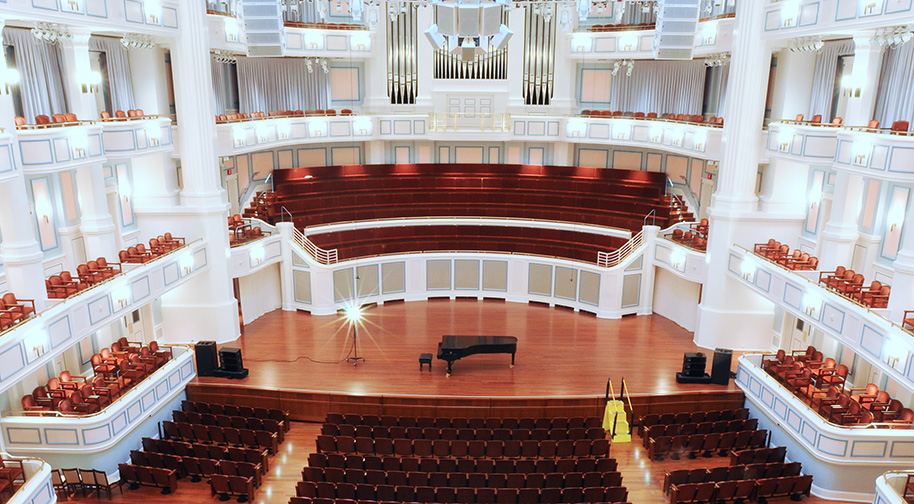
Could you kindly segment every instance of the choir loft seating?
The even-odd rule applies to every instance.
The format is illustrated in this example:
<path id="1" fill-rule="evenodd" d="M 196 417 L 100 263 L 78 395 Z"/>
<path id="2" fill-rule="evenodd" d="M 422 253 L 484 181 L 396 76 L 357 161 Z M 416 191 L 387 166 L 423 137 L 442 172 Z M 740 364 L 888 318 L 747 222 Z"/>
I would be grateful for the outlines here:
<path id="1" fill-rule="evenodd" d="M 818 265 L 818 258 L 795 248 L 791 253 L 789 245 L 782 244 L 771 237 L 767 243 L 754 245 L 754 253 L 772 262 L 792 270 L 816 270 Z"/>
<path id="2" fill-rule="evenodd" d="M 550 256 L 593 263 L 597 262 L 598 252 L 610 252 L 622 246 L 626 240 L 618 237 L 575 231 L 543 228 L 473 225 L 443 225 L 427 225 L 379 227 L 311 234 L 307 237 L 319 247 L 326 250 L 337 249 L 339 260 L 385 254 L 405 253 L 420 251 L 485 251 Z"/>
<path id="3" fill-rule="evenodd" d="M 781 384 L 823 418 L 833 424 L 845 426 L 872 426 L 878 428 L 911 428 L 914 417 L 914 412 L 874 384 L 869 384 L 863 388 L 848 388 L 846 382 L 849 369 L 832 358 L 827 358 L 812 345 L 804 351 L 795 351 L 789 354 L 782 349 L 775 354 L 762 355 L 762 366 L 768 374 L 776 378 Z"/>
<path id="4" fill-rule="evenodd" d="M 154 118 L 159 116 L 146 116 L 142 109 L 132 109 L 125 112 L 121 110 L 116 110 L 113 117 L 108 111 L 101 111 L 98 118 L 102 121 L 120 121 L 144 119 Z"/>
<path id="5" fill-rule="evenodd" d="M 609 441 L 602 437 L 595 439 L 567 439 L 573 432 L 583 435 L 591 431 L 595 437 L 602 432 L 597 418 L 508 418 L 504 419 L 407 417 L 343 415 L 330 413 L 322 429 L 327 433 L 348 429 L 375 437 L 320 434 L 317 441 L 318 452 L 310 455 L 291 503 L 334 502 L 346 499 L 368 502 L 384 501 L 474 504 L 550 504 L 586 502 L 625 502 L 628 496 L 615 460 L 608 456 Z M 564 439 L 521 440 L 534 431 L 553 432 Z M 379 433 L 405 436 L 394 438 L 378 437 Z M 472 440 L 460 439 L 461 434 L 474 436 Z"/>
<path id="6" fill-rule="evenodd" d="M 702 115 L 698 114 L 680 114 L 649 112 L 650 113 L 625 111 L 593 110 L 582 110 L 581 115 L 585 117 L 598 118 L 616 118 L 629 119 L 660 120 L 674 122 L 683 122 L 715 127 L 723 127 L 723 117 L 710 116 L 706 118 Z"/>
<path id="7" fill-rule="evenodd" d="M 639 233 L 647 216 L 652 210 L 662 225 L 670 220 L 670 204 L 665 195 L 666 175 L 656 172 L 554 166 L 500 165 L 410 164 L 406 165 L 364 165 L 285 169 L 274 172 L 277 199 L 269 208 L 269 223 L 280 220 L 285 207 L 291 214 L 296 228 L 332 223 L 363 220 L 440 216 L 501 217 L 573 222 L 620 228 Z"/>
<path id="8" fill-rule="evenodd" d="M 94 374 L 90 376 L 76 376 L 65 370 L 60 373 L 58 377 L 49 379 L 45 385 L 40 385 L 21 399 L 22 413 L 26 415 L 60 414 L 67 415 L 85 415 L 99 412 L 128 390 L 135 386 L 173 357 L 172 350 L 167 347 L 160 347 L 155 340 L 145 346 L 137 342 L 129 342 L 124 336 L 107 348 L 103 348 L 100 353 L 91 356 L 90 361 Z"/>

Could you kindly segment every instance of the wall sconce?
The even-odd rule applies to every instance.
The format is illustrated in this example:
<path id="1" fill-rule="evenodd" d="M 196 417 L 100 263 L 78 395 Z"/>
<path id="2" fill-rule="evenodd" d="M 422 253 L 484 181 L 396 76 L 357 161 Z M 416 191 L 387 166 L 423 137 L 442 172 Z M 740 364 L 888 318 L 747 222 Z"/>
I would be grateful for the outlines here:
<path id="1" fill-rule="evenodd" d="M 649 138 L 650 142 L 655 143 L 661 143 L 663 136 L 663 131 L 662 127 L 658 126 L 652 126 L 649 131 Z"/>
<path id="2" fill-rule="evenodd" d="M 684 134 L 684 130 L 680 129 L 672 131 L 671 138 L 671 146 L 681 147 L 683 142 Z"/>
<path id="3" fill-rule="evenodd" d="M 0 87 L 0 94 L 10 94 L 13 88 L 18 85 L 20 78 L 18 70 L 6 67 L 3 71 L 2 87 Z"/>
<path id="4" fill-rule="evenodd" d="M 852 145 L 852 152 L 853 164 L 855 165 L 864 167 L 868 165 L 868 158 L 872 151 L 872 147 L 871 143 L 857 138 Z"/>
<path id="5" fill-rule="evenodd" d="M 234 145 L 236 148 L 239 147 L 244 146 L 246 134 L 244 128 L 241 126 L 234 126 L 233 129 L 233 135 Z"/>
<path id="6" fill-rule="evenodd" d="M 822 189 L 820 185 L 814 183 L 808 195 L 808 204 L 810 209 L 810 213 L 816 213 L 821 202 L 822 196 Z"/>
<path id="7" fill-rule="evenodd" d="M 45 349 L 44 345 L 36 345 L 32 347 L 32 350 L 35 354 L 35 358 L 37 359 L 38 358 L 45 353 Z"/>
<path id="8" fill-rule="evenodd" d="M 573 33 L 571 39 L 571 52 L 578 52 L 582 53 L 587 51 L 591 44 L 592 40 L 590 36 L 582 33 Z"/>
<path id="9" fill-rule="evenodd" d="M 93 93 L 98 92 L 101 81 L 101 73 L 93 71 L 85 74 L 83 76 L 81 84 L 81 89 L 82 93 Z"/>
<path id="10" fill-rule="evenodd" d="M 670 262 L 673 268 L 679 271 L 684 271 L 686 257 L 684 252 L 678 248 L 672 250 L 670 257 Z"/>
<path id="11" fill-rule="evenodd" d="M 157 146 L 160 144 L 161 132 L 161 128 L 157 125 L 149 125 L 146 129 L 146 133 L 148 144 L 151 146 Z"/>
<path id="12" fill-rule="evenodd" d="M 291 127 L 288 120 L 280 120 L 276 125 L 276 131 L 278 139 L 282 140 L 289 139 L 291 132 Z"/>
<path id="13" fill-rule="evenodd" d="M 51 204 L 49 200 L 45 198 L 36 199 L 35 204 L 35 211 L 38 216 L 39 220 L 47 224 L 51 224 L 51 218 L 53 210 Z"/>
<path id="14" fill-rule="evenodd" d="M 74 12 L 78 13 L 82 12 L 82 4 L 81 0 L 66 0 L 66 8 L 62 10 L 69 12 Z"/>
<path id="15" fill-rule="evenodd" d="M 702 32 L 702 43 L 705 45 L 712 45 L 716 43 L 717 32 L 718 30 L 717 26 L 717 22 L 711 21 L 705 23 Z"/>
<path id="16" fill-rule="evenodd" d="M 238 23 L 236 19 L 227 16 L 224 20 L 224 28 L 226 41 L 233 42 L 237 42 L 239 38 L 239 33 L 240 31 Z"/>
<path id="17" fill-rule="evenodd" d="M 900 198 L 896 198 L 887 213 L 886 220 L 889 232 L 894 232 L 901 227 L 904 221 L 904 217 L 905 205 L 904 200 Z"/>
<path id="18" fill-rule="evenodd" d="M 566 132 L 567 136 L 572 137 L 584 137 L 586 134 L 587 123 L 583 119 L 577 118 L 571 118 L 567 120 L 566 128 Z"/>
<path id="19" fill-rule="evenodd" d="M 261 245 L 257 245 L 252 248 L 249 255 L 252 267 L 260 264 L 264 261 L 265 257 L 265 248 Z"/>
<path id="20" fill-rule="evenodd" d="M 373 124 L 371 119 L 366 117 L 360 117 L 353 120 L 353 129 L 357 134 L 362 135 L 370 135 L 373 129 Z"/>
<path id="21" fill-rule="evenodd" d="M 129 305 L 130 292 L 126 285 L 122 285 L 113 289 L 111 293 L 112 299 L 116 302 L 118 306 L 122 309 Z"/>
<path id="22" fill-rule="evenodd" d="M 309 122 L 309 130 L 312 137 L 321 137 L 326 136 L 327 132 L 327 121 L 323 119 L 314 119 Z"/>
<path id="23" fill-rule="evenodd" d="M 83 158 L 87 156 L 88 148 L 88 138 L 86 134 L 82 132 L 80 132 L 69 137 L 69 142 L 72 150 L 73 158 Z"/>
<path id="24" fill-rule="evenodd" d="M 792 140 L 794 136 L 794 129 L 782 126 L 779 132 L 777 137 L 778 145 L 778 152 L 789 153 Z"/>
<path id="25" fill-rule="evenodd" d="M 160 0 L 144 0 L 143 8 L 146 16 L 146 20 L 148 24 L 153 24 L 157 25 L 160 24 L 160 20 L 162 13 L 162 9 Z"/>
<path id="26" fill-rule="evenodd" d="M 706 143 L 707 137 L 707 133 L 703 131 L 697 131 L 693 136 L 693 149 L 697 151 L 704 151 Z"/>
<path id="27" fill-rule="evenodd" d="M 631 129 L 629 125 L 615 124 L 612 126 L 613 138 L 617 140 L 630 140 Z"/>
<path id="28" fill-rule="evenodd" d="M 620 33 L 619 40 L 620 51 L 635 51 L 638 40 L 637 36 L 634 32 Z"/>
<path id="29" fill-rule="evenodd" d="M 371 37 L 370 33 L 364 32 L 358 32 L 350 35 L 350 44 L 353 49 L 360 51 L 371 51 Z"/>
<path id="30" fill-rule="evenodd" d="M 873 0 L 869 0 L 862 3 L 862 15 L 869 15 L 874 14 L 877 2 Z"/>
<path id="31" fill-rule="evenodd" d="M 184 255 L 179 261 L 179 265 L 184 275 L 191 273 L 194 269 L 194 261 L 192 256 L 188 255 Z"/>
<path id="32" fill-rule="evenodd" d="M 853 98 L 860 97 L 862 91 L 862 87 L 856 83 L 856 81 L 852 75 L 846 75 L 841 78 L 841 85 L 842 95 L 846 97 Z"/>
<path id="33" fill-rule="evenodd" d="M 307 31 L 304 36 L 304 43 L 305 49 L 323 49 L 324 42 L 324 38 L 321 33 L 312 31 Z"/>
<path id="34" fill-rule="evenodd" d="M 258 126 L 255 131 L 256 133 L 258 143 L 263 143 L 268 141 L 269 136 L 269 132 L 267 126 Z"/>
<path id="35" fill-rule="evenodd" d="M 792 27 L 797 25 L 800 12 L 800 5 L 799 0 L 787 0 L 782 4 L 781 11 L 781 27 Z"/>
<path id="36" fill-rule="evenodd" d="M 822 301 L 814 294 L 809 292 L 805 292 L 803 296 L 803 312 L 811 316 L 814 316 L 816 311 L 821 307 Z"/>
<path id="37" fill-rule="evenodd" d="M 740 273 L 742 277 L 746 280 L 751 282 L 757 268 L 753 261 L 749 257 L 745 257 L 741 263 L 740 268 Z"/>

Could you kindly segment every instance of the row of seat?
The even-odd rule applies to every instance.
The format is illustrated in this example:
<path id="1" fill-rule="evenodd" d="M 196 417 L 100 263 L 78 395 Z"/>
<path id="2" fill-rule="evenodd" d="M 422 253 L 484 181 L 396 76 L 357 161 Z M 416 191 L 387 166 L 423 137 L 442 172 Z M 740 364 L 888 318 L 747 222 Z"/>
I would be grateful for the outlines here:
<path id="1" fill-rule="evenodd" d="M 262 430 L 227 428 L 212 425 L 192 424 L 180 422 L 163 421 L 162 425 L 166 438 L 193 442 L 206 443 L 219 445 L 242 446 L 254 448 L 265 448 L 271 453 L 276 453 L 278 449 L 278 437 L 276 433 Z"/>
<path id="2" fill-rule="evenodd" d="M 505 441 L 516 440 L 524 441 L 529 440 L 600 439 L 605 437 L 605 432 L 602 427 L 552 428 L 494 428 L 414 427 L 395 427 L 324 423 L 321 428 L 321 434 L 337 436 L 368 437 L 375 439 L 386 438 L 468 440 L 489 440 L 493 439 Z"/>
<path id="3" fill-rule="evenodd" d="M 380 485 L 384 484 L 396 486 L 405 485 L 418 486 L 491 488 L 530 488 L 620 486 L 622 482 L 622 474 L 617 471 L 599 472 L 595 471 L 586 473 L 580 472 L 520 473 L 442 472 L 365 470 L 311 467 L 304 467 L 302 474 L 303 481 L 320 482 Z"/>
<path id="4" fill-rule="evenodd" d="M 309 235 L 309 239 L 319 247 L 328 250 L 336 249 L 339 260 L 387 254 L 406 253 L 420 251 L 482 251 L 525 254 L 558 257 L 585 262 L 596 263 L 600 252 L 611 252 L 622 246 L 626 240 L 619 237 L 547 228 L 441 224 L 433 225 L 382 227 L 338 231 Z"/>
<path id="5" fill-rule="evenodd" d="M 493 429 L 553 429 L 602 428 L 602 419 L 597 417 L 512 417 L 500 418 L 462 417 L 435 417 L 391 416 L 327 413 L 325 424 L 349 425 L 358 426 L 362 425 L 372 427 L 378 426 L 412 428 L 417 428 Z"/>
<path id="6" fill-rule="evenodd" d="M 300 28 L 328 29 L 347 30 L 365 30 L 365 26 L 360 24 L 342 23 L 312 22 L 302 22 L 290 20 L 285 20 L 284 23 L 285 26 Z"/>
<path id="7" fill-rule="evenodd" d="M 99 498 L 104 490 L 110 499 L 112 493 L 112 489 L 116 487 L 122 493 L 122 480 L 110 482 L 105 471 L 93 469 L 67 468 L 65 469 L 51 469 L 51 477 L 52 485 L 59 496 L 62 491 L 63 500 L 67 500 L 70 496 L 80 492 L 84 497 L 93 491 L 97 491 Z"/>
<path id="8" fill-rule="evenodd" d="M 742 465 L 721 466 L 712 468 L 678 469 L 666 471 L 663 482 L 664 493 L 669 493 L 672 486 L 688 483 L 697 483 L 727 481 L 748 480 L 797 476 L 801 474 L 802 467 L 800 462 L 774 462 L 772 463 L 761 463 Z"/>
<path id="9" fill-rule="evenodd" d="M 288 432 L 291 426 L 290 412 L 276 408 L 254 407 L 240 406 L 228 404 L 210 403 L 202 401 L 182 400 L 180 409 L 186 413 L 194 413 L 220 415 L 235 416 L 239 416 L 249 418 L 254 417 L 264 419 L 271 419 L 283 422 L 284 431 Z"/>
<path id="10" fill-rule="evenodd" d="M 661 436 L 654 438 L 649 438 L 648 445 L 649 460 L 660 460 L 666 455 L 675 460 L 684 455 L 693 457 L 699 454 L 710 456 L 715 453 L 726 455 L 732 450 L 739 450 L 764 447 L 767 443 L 768 430 L 746 430 L 738 432 L 666 436 Z"/>
<path id="11" fill-rule="evenodd" d="M 818 258 L 796 248 L 791 254 L 789 245 L 783 244 L 771 237 L 766 244 L 754 244 L 754 253 L 763 257 L 770 261 L 778 264 L 792 270 L 816 270 L 818 266 Z"/>
<path id="12" fill-rule="evenodd" d="M 215 116 L 217 123 L 221 123 L 246 120 L 257 119 L 281 117 L 296 117 L 329 116 L 336 116 L 338 112 L 334 109 L 320 109 L 316 110 L 294 110 L 276 111 L 247 113 L 219 114 Z M 339 116 L 350 116 L 355 115 L 351 109 L 346 108 L 339 111 Z"/>
<path id="13" fill-rule="evenodd" d="M 908 132 L 910 126 L 908 121 L 895 121 L 890 128 L 880 128 L 880 121 L 876 119 L 871 119 L 864 130 L 875 131 L 881 131 L 896 134 L 904 134 Z M 804 114 L 797 114 L 794 120 L 788 122 L 801 123 L 808 125 L 835 126 L 841 126 L 843 123 L 843 118 L 839 117 L 835 117 L 830 123 L 822 123 L 823 116 L 819 114 L 814 115 L 808 122 L 804 120 Z"/>
<path id="14" fill-rule="evenodd" d="M 400 504 L 395 501 L 358 500 L 348 499 L 315 498 L 295 496 L 291 496 L 288 504 Z M 632 504 L 628 502 L 601 502 L 599 503 L 586 503 L 589 504 Z M 511 495 L 508 491 L 502 494 L 506 498 Z"/>
<path id="15" fill-rule="evenodd" d="M 46 115 L 35 115 L 34 123 L 29 124 L 25 118 L 21 116 L 15 116 L 14 121 L 17 129 L 39 128 L 53 126 L 63 126 L 78 125 L 80 122 L 76 115 L 72 113 L 66 113 L 64 114 L 54 114 L 50 116 Z"/>
<path id="16" fill-rule="evenodd" d="M 262 473 L 266 474 L 269 470 L 269 461 L 267 449 L 257 448 L 227 447 L 200 443 L 191 443 L 180 441 L 144 437 L 141 442 L 144 451 L 148 452 L 186 457 L 206 458 L 210 459 L 252 463 L 260 466 Z"/>
<path id="17" fill-rule="evenodd" d="M 594 456 L 599 457 L 607 456 L 609 452 L 609 441 L 605 439 L 590 440 L 534 441 L 483 441 L 407 439 L 385 439 L 357 438 L 346 436 L 335 436 L 319 435 L 317 439 L 317 450 L 322 453 L 353 453 L 426 457 L 485 458 L 558 458 Z"/>
<path id="18" fill-rule="evenodd" d="M 165 234 L 149 240 L 150 248 L 147 250 L 145 245 L 141 243 L 118 252 L 118 256 L 121 263 L 145 263 L 186 245 L 184 237 L 173 237 L 170 232 L 163 233 Z"/>
<path id="19" fill-rule="evenodd" d="M 11 292 L 6 292 L 0 299 L 0 332 L 10 329 L 14 326 L 27 320 L 31 317 L 36 315 L 35 304 L 33 299 L 18 299 L 15 294 Z"/>
<path id="20" fill-rule="evenodd" d="M 45 280 L 46 290 L 50 299 L 63 299 L 79 293 L 121 273 L 121 263 L 108 263 L 104 257 L 100 257 L 95 260 L 89 261 L 87 263 L 78 265 L 76 269 L 77 277 L 73 278 L 72 274 L 68 271 L 63 271 Z"/>
<path id="21" fill-rule="evenodd" d="M 367 484 L 298 482 L 296 488 L 296 495 L 301 497 L 337 499 L 350 499 L 358 501 L 392 501 L 414 503 L 501 504 L 542 504 L 612 502 L 625 502 L 628 496 L 628 491 L 624 486 L 594 487 L 537 488 L 441 487 L 401 485 L 371 485 Z"/>
<path id="22" fill-rule="evenodd" d="M 130 484 L 129 489 L 135 489 L 142 485 L 154 486 L 162 489 L 162 494 L 170 494 L 177 490 L 177 478 L 176 473 L 173 469 L 157 468 L 121 463 L 118 467 L 121 482 Z"/>
<path id="23" fill-rule="evenodd" d="M 643 447 L 648 448 L 648 439 L 663 436 L 669 436 L 737 432 L 747 430 L 756 430 L 758 426 L 758 419 L 754 418 L 749 418 L 745 419 L 721 420 L 714 422 L 662 424 L 652 425 L 645 430 L 643 436 Z"/>
<path id="24" fill-rule="evenodd" d="M 617 118 L 636 119 L 662 119 L 672 121 L 694 123 L 715 126 L 723 126 L 723 117 L 711 116 L 707 118 L 699 114 L 682 114 L 664 113 L 659 115 L 655 112 L 644 113 L 644 112 L 617 111 L 603 110 L 582 110 L 581 115 L 587 117 Z"/>
<path id="25" fill-rule="evenodd" d="M 706 422 L 728 421 L 733 420 L 740 419 L 744 420 L 749 418 L 749 412 L 748 408 L 734 408 L 730 409 L 659 414 L 657 413 L 647 414 L 639 417 L 638 424 L 638 435 L 643 437 L 646 429 L 654 425 L 666 425 L 691 423 L 696 424 Z"/>
<path id="26" fill-rule="evenodd" d="M 268 218 L 268 212 L 270 205 L 276 201 L 277 195 L 271 191 L 258 191 L 252 199 L 248 207 L 244 209 L 243 217 L 248 218 L 257 218 L 266 221 Z"/>
<path id="27" fill-rule="evenodd" d="M 707 247 L 707 237 L 699 233 L 690 231 L 683 232 L 682 230 L 677 228 L 672 231 L 667 237 L 672 240 L 685 246 L 701 252 L 705 251 Z"/>
<path id="28" fill-rule="evenodd" d="M 211 495 L 216 497 L 218 494 L 221 501 L 226 501 L 232 496 L 238 496 L 238 502 L 251 502 L 254 498 L 254 486 L 252 478 L 236 475 L 227 475 L 215 474 L 210 477 Z"/>
<path id="29" fill-rule="evenodd" d="M 767 447 L 748 449 L 730 452 L 730 466 L 753 464 L 756 463 L 765 463 L 784 462 L 786 455 L 786 446 L 779 446 L 777 447 Z"/>
<path id="30" fill-rule="evenodd" d="M 260 487 L 262 480 L 262 467 L 258 464 L 247 462 L 240 462 L 218 459 L 192 457 L 133 450 L 129 453 L 132 465 L 171 469 L 175 471 L 178 479 L 188 476 L 192 477 L 195 482 L 204 477 L 209 477 L 214 474 L 220 474 L 232 476 L 242 476 L 252 478 L 255 487 Z"/>
<path id="31" fill-rule="evenodd" d="M 228 428 L 256 430 L 254 431 L 262 430 L 277 434 L 279 443 L 283 443 L 285 430 L 283 422 L 267 418 L 265 419 L 254 417 L 205 414 L 193 412 L 188 413 L 180 410 L 174 410 L 172 414 L 174 422 L 178 424 L 186 423 L 191 424 L 200 424 L 208 426 L 213 425 Z"/>
<path id="32" fill-rule="evenodd" d="M 108 111 L 99 111 L 99 117 L 102 121 L 117 120 L 140 119 L 147 117 L 142 109 L 131 109 L 126 112 L 120 110 L 116 110 L 113 117 Z"/>
<path id="33" fill-rule="evenodd" d="M 811 475 L 755 480 L 747 480 L 682 484 L 673 487 L 670 496 L 670 504 L 681 504 L 715 502 L 742 502 L 747 499 L 760 503 L 769 498 L 789 496 L 793 500 L 800 500 L 801 496 L 810 494 L 812 479 Z"/>
<path id="34" fill-rule="evenodd" d="M 7 459 L 0 459 L 0 494 L 9 493 L 11 497 L 15 493 L 17 489 L 25 485 L 27 478 L 23 464 L 21 460 Z"/>
<path id="35" fill-rule="evenodd" d="M 578 457 L 539 459 L 529 459 L 445 458 L 424 457 L 426 458 L 351 454 L 345 455 L 337 453 L 310 453 L 308 461 L 309 467 L 366 470 L 405 471 L 480 473 L 534 473 L 607 472 L 616 471 L 618 466 L 615 459 L 606 457 Z"/>
<path id="36" fill-rule="evenodd" d="M 845 297 L 870 308 L 887 308 L 891 291 L 891 286 L 882 284 L 879 280 L 873 280 L 869 287 L 864 287 L 865 276 L 843 266 L 837 266 L 835 271 L 820 272 L 819 283 Z"/>

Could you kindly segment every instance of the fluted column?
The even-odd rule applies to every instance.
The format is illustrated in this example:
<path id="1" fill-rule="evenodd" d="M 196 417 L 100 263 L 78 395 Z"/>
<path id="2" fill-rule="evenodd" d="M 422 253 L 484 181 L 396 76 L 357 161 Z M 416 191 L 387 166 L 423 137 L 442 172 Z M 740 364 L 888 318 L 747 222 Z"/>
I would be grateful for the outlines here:
<path id="1" fill-rule="evenodd" d="M 76 178 L 80 199 L 81 214 L 80 221 L 80 229 L 85 243 L 87 258 L 92 259 L 99 257 L 104 257 L 110 261 L 117 257 L 117 249 L 115 233 L 116 227 L 108 209 L 106 189 L 102 164 L 94 164 L 81 167 L 76 171 Z"/>
<path id="2" fill-rule="evenodd" d="M 822 242 L 821 252 L 819 258 L 819 270 L 832 270 L 839 265 L 848 267 L 853 256 L 854 246 L 858 237 L 858 223 L 860 204 L 864 185 L 862 176 L 839 170 L 836 175 L 836 180 L 829 218 L 821 234 Z"/>
<path id="3" fill-rule="evenodd" d="M 764 22 L 764 2 L 742 1 L 737 4 L 728 92 L 739 98 L 728 100 L 722 139 L 722 152 L 717 185 L 709 211 L 710 223 L 708 246 L 708 275 L 703 287 L 695 344 L 706 348 L 765 349 L 771 346 L 772 306 L 728 274 L 730 248 L 734 243 L 751 244 L 752 220 L 760 216 L 757 212 L 758 200 L 755 191 L 760 153 L 759 137 L 763 120 L 771 53 L 762 37 Z"/>
<path id="4" fill-rule="evenodd" d="M 47 295 L 43 281 L 45 277 L 42 264 L 43 254 L 35 235 L 33 218 L 29 206 L 24 178 L 20 176 L 0 184 L 0 201 L 4 201 L 4 207 L 0 215 L 0 235 L 2 239 L 0 246 L 0 256 L 9 288 L 18 298 L 34 299 L 38 310 L 43 309 Z"/>
<path id="5" fill-rule="evenodd" d="M 60 43 L 64 73 L 63 83 L 68 105 L 68 111 L 75 114 L 82 120 L 88 120 L 97 118 L 98 114 L 95 96 L 96 91 L 86 89 L 84 93 L 83 84 L 93 80 L 90 62 L 88 44 L 90 36 L 89 31 L 71 30 L 72 39 Z M 94 76 L 100 78 L 100 74 Z"/>

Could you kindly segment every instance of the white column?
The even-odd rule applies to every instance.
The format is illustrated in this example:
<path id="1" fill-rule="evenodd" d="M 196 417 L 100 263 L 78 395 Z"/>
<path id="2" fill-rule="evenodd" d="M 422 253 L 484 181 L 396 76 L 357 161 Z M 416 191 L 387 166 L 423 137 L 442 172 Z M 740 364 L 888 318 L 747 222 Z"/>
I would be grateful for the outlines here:
<path id="1" fill-rule="evenodd" d="M 524 46 L 525 32 L 525 19 L 526 7 L 508 9 L 509 19 L 508 27 L 515 33 L 508 42 L 508 63 L 506 89 L 508 89 L 507 112 L 523 114 L 524 101 L 522 93 L 523 85 Z M 505 109 L 496 108 L 497 112 Z"/>
<path id="2" fill-rule="evenodd" d="M 894 272 L 891 285 L 892 289 L 889 300 L 890 318 L 893 322 L 900 324 L 904 310 L 914 309 L 914 204 L 910 204 L 906 212 L 902 236 L 903 240 L 899 251 L 893 264 Z"/>
<path id="3" fill-rule="evenodd" d="M 282 261 L 280 264 L 280 274 L 282 309 L 285 311 L 295 311 L 294 300 L 294 279 L 292 266 L 293 264 L 293 256 L 291 244 L 293 241 L 293 225 L 289 222 L 280 222 L 275 225 L 279 231 L 282 254 Z"/>
<path id="4" fill-rule="evenodd" d="M 433 91 L 435 82 L 434 77 L 434 48 L 423 33 L 432 24 L 433 16 L 433 3 L 427 6 L 417 8 L 417 28 L 419 32 L 417 36 L 417 70 L 418 78 L 417 82 L 418 90 L 416 101 L 416 108 L 425 111 L 432 109 L 437 109 L 434 102 L 436 97 Z M 438 100 L 446 98 L 442 96 L 437 96 Z"/>
<path id="5" fill-rule="evenodd" d="M 710 221 L 709 240 L 707 249 L 708 273 L 703 289 L 695 338 L 696 344 L 705 348 L 766 349 L 771 346 L 773 306 L 728 275 L 729 251 L 732 244 L 753 241 L 745 236 L 752 228 L 746 224 L 758 217 L 755 190 L 760 152 L 759 137 L 763 119 L 771 52 L 761 37 L 764 24 L 764 2 L 743 1 L 738 3 L 733 39 L 729 86 L 732 98 L 728 101 L 722 139 L 722 153 L 716 190 L 709 211 Z M 739 99 L 732 99 L 734 89 Z"/>
<path id="6" fill-rule="evenodd" d="M 762 185 L 759 196 L 759 211 L 768 214 L 790 214 L 798 217 L 803 215 L 807 197 L 806 192 L 809 166 L 801 163 L 777 158 L 773 158 L 765 170 L 762 177 Z"/>
<path id="7" fill-rule="evenodd" d="M 131 166 L 133 173 L 133 187 L 134 207 L 135 211 L 141 211 L 147 208 L 166 207 L 176 206 L 179 202 L 180 191 L 177 185 L 177 179 L 175 163 L 168 153 L 139 156 L 131 161 Z"/>
<path id="8" fill-rule="evenodd" d="M 852 95 L 848 98 L 844 121 L 844 124 L 852 126 L 865 126 L 873 117 L 881 67 L 883 46 L 872 44 L 870 35 L 854 36 L 854 60 L 851 81 L 855 87 L 859 86 L 861 90 L 859 96 Z"/>
<path id="9" fill-rule="evenodd" d="M 108 209 L 106 189 L 102 164 L 94 164 L 79 168 L 76 172 L 76 180 L 81 203 L 81 209 L 80 230 L 83 235 L 85 243 L 87 258 L 91 260 L 101 256 L 111 261 L 117 257 L 117 251 L 115 233 L 116 228 Z"/>
<path id="10" fill-rule="evenodd" d="M 849 267 L 853 256 L 854 245 L 858 237 L 858 220 L 864 183 L 861 176 L 840 170 L 836 174 L 836 180 L 832 202 L 827 222 L 821 234 L 822 244 L 819 260 L 819 270 L 831 270 L 840 265 Z"/>
<path id="11" fill-rule="evenodd" d="M 35 300 L 37 310 L 44 309 L 47 294 L 43 281 L 45 277 L 42 264 L 43 254 L 36 238 L 33 226 L 34 219 L 29 208 L 24 178 L 20 176 L 0 184 L 0 201 L 4 201 L 4 208 L 0 215 L 0 234 L 2 238 L 0 245 L 0 255 L 9 288 L 19 298 Z"/>
<path id="12" fill-rule="evenodd" d="M 771 120 L 788 119 L 794 119 L 797 114 L 804 114 L 808 111 L 811 97 L 811 91 L 814 75 L 816 52 L 812 51 L 798 52 L 792 52 L 788 50 L 781 50 L 778 55 L 776 76 L 773 86 Z"/>
<path id="13" fill-rule="evenodd" d="M 188 283 L 162 297 L 165 338 L 170 341 L 186 341 L 207 339 L 225 342 L 236 339 L 240 335 L 237 302 L 233 295 L 226 221 L 229 205 L 222 186 L 216 148 L 208 31 L 204 0 L 181 2 L 178 15 L 178 25 L 192 28 L 180 30 L 172 57 L 179 134 L 183 148 L 181 154 L 183 189 L 181 193 L 181 208 L 147 208 L 142 229 L 151 231 L 153 227 L 183 234 L 189 241 L 200 238 L 207 241 L 207 268 Z"/>
<path id="14" fill-rule="evenodd" d="M 64 69 L 64 90 L 66 95 L 69 112 L 76 114 L 79 119 L 84 120 L 96 119 L 98 115 L 94 92 L 88 89 L 84 91 L 83 84 L 90 83 L 92 79 L 88 45 L 90 34 L 86 31 L 71 32 L 73 38 L 66 42 L 60 42 Z"/>
<path id="15" fill-rule="evenodd" d="M 170 115 L 166 77 L 164 49 L 160 47 L 149 49 L 129 49 L 129 63 L 135 103 L 136 107 L 143 110 L 145 115 Z"/>

